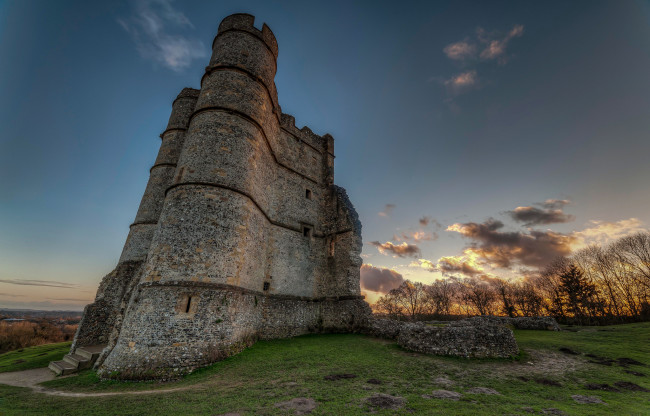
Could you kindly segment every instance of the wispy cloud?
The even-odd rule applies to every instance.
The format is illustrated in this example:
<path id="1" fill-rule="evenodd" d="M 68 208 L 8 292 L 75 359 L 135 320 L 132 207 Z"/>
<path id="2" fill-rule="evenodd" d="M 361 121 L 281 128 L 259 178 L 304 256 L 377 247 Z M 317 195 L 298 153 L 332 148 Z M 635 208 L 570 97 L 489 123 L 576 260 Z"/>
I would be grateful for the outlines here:
<path id="1" fill-rule="evenodd" d="M 46 300 L 64 301 L 79 302 L 84 302 L 88 303 L 92 302 L 92 299 L 88 299 L 72 298 L 46 298 Z"/>
<path id="2" fill-rule="evenodd" d="M 131 35 L 138 51 L 142 57 L 153 60 L 158 63 L 175 71 L 181 71 L 190 66 L 193 59 L 206 57 L 206 49 L 203 43 L 199 40 L 187 36 L 181 33 L 194 27 L 184 14 L 173 7 L 172 0 L 136 0 L 133 5 L 135 10 L 130 17 L 116 20 L 122 28 Z"/>
<path id="3" fill-rule="evenodd" d="M 399 235 L 397 234 L 393 236 L 393 240 L 400 241 L 408 241 L 412 240 L 416 242 L 425 241 L 432 241 L 437 239 L 438 237 L 437 233 L 433 233 L 420 230 L 415 231 L 401 232 Z"/>
<path id="4" fill-rule="evenodd" d="M 393 255 L 393 257 L 418 257 L 420 254 L 420 250 L 418 246 L 414 244 L 409 244 L 405 242 L 399 244 L 395 244 L 389 241 L 384 243 L 380 243 L 379 241 L 374 241 L 369 243 L 377 248 L 380 253 L 386 255 Z"/>
<path id="5" fill-rule="evenodd" d="M 488 32 L 479 27 L 474 36 L 449 44 L 443 48 L 443 53 L 450 59 L 458 63 L 464 68 L 463 72 L 457 73 L 450 77 L 431 77 L 429 81 L 437 80 L 447 89 L 447 97 L 445 101 L 452 111 L 457 112 L 461 110 L 455 101 L 456 96 L 478 88 L 487 81 L 480 82 L 477 68 L 480 63 L 485 63 L 489 61 L 495 61 L 502 65 L 506 63 L 508 59 L 507 49 L 512 39 L 523 36 L 524 26 L 519 24 L 514 26 L 506 33 Z"/>
<path id="6" fill-rule="evenodd" d="M 72 288 L 77 288 L 79 285 L 62 282 L 54 281 L 39 280 L 25 279 L 0 279 L 0 283 L 3 283 L 17 285 L 40 286 L 47 287 Z"/>
<path id="7" fill-rule="evenodd" d="M 387 217 L 390 216 L 390 215 L 396 206 L 397 205 L 391 204 L 386 204 L 383 211 L 379 212 L 378 215 L 383 217 Z"/>
<path id="8" fill-rule="evenodd" d="M 485 45 L 484 49 L 480 52 L 480 59 L 489 60 L 499 59 L 499 63 L 504 64 L 506 61 L 505 56 L 507 47 L 510 41 L 514 38 L 522 36 L 524 31 L 524 25 L 515 25 L 505 36 L 497 37 L 499 35 L 489 34 L 481 28 L 477 28 L 477 36 L 479 41 Z"/>
<path id="9" fill-rule="evenodd" d="M 453 60 L 464 60 L 475 57 L 477 50 L 477 46 L 473 43 L 465 39 L 465 40 L 453 43 L 446 46 L 443 50 L 447 57 Z"/>
<path id="10" fill-rule="evenodd" d="M 448 90 L 451 94 L 456 95 L 466 92 L 477 86 L 478 82 L 477 70 L 471 70 L 456 74 L 450 78 L 444 81 L 444 85 L 448 88 Z"/>

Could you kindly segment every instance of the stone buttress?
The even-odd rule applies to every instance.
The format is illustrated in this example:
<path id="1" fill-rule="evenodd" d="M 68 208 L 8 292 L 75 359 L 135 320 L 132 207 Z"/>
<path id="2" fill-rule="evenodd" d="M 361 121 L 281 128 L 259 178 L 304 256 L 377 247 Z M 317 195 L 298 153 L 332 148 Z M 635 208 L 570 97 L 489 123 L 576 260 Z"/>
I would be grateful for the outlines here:
<path id="1" fill-rule="evenodd" d="M 115 269 L 103 278 L 97 292 L 95 301 L 86 307 L 72 346 L 71 351 L 75 351 L 77 347 L 87 346 L 107 343 L 111 334 L 119 324 L 122 312 L 130 296 L 130 292 L 148 252 L 164 201 L 164 192 L 171 184 L 189 120 L 195 106 L 199 90 L 185 88 L 173 102 L 171 115 L 166 129 L 160 136 L 162 141 L 156 161 L 150 170 L 150 177 L 133 224 L 132 224 L 120 258 Z"/>
<path id="2" fill-rule="evenodd" d="M 130 290 L 122 289 L 119 302 L 126 308 L 120 325 L 114 325 L 112 339 L 100 362 L 99 371 L 102 376 L 129 379 L 164 378 L 177 376 L 236 353 L 259 339 L 270 339 L 324 331 L 354 331 L 366 324 L 371 312 L 360 294 L 359 277 L 361 242 L 361 223 L 344 190 L 333 184 L 333 137 L 316 135 L 308 128 L 297 129 L 294 118 L 281 112 L 274 82 L 278 52 L 277 42 L 269 27 L 255 28 L 253 15 L 237 14 L 223 19 L 214 42 L 212 57 L 202 79 L 198 100 L 193 92 L 176 100 L 188 100 L 178 119 L 178 130 L 171 124 L 164 134 L 161 150 L 120 262 L 134 261 L 139 271 Z M 95 319 L 90 305 L 83 320 Z M 103 281 L 98 294 L 107 292 Z"/>

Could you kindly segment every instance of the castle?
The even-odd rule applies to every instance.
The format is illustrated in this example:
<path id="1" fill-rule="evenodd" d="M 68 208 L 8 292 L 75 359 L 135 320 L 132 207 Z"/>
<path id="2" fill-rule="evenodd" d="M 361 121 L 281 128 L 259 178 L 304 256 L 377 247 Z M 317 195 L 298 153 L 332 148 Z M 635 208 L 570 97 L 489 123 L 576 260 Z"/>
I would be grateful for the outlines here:
<path id="1" fill-rule="evenodd" d="M 334 184 L 334 141 L 330 135 L 319 136 L 306 127 L 298 129 L 292 116 L 281 113 L 274 82 L 278 53 L 277 41 L 267 25 L 258 30 L 251 15 L 237 13 L 222 20 L 212 46 L 212 55 L 198 90 L 185 87 L 174 101 L 168 125 L 161 135 L 162 142 L 145 191 L 116 268 L 102 280 L 94 302 L 87 306 L 71 349 L 70 362 L 93 348 L 99 359 L 96 365 L 101 376 L 128 379 L 163 378 L 176 376 L 235 354 L 259 339 L 271 339 L 325 331 L 354 331 L 366 324 L 371 312 L 360 293 L 361 223 L 344 190 Z"/>

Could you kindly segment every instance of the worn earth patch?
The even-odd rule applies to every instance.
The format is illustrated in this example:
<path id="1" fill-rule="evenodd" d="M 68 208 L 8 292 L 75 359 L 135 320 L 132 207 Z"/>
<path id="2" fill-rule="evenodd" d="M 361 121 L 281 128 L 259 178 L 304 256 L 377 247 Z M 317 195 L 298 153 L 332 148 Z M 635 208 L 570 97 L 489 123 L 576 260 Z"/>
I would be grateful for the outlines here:
<path id="1" fill-rule="evenodd" d="M 441 389 L 439 390 L 434 390 L 431 394 L 427 395 L 422 395 L 423 398 L 428 398 L 445 399 L 457 401 L 458 400 L 462 397 L 462 394 L 457 392 Z"/>
<path id="2" fill-rule="evenodd" d="M 491 388 L 481 387 L 474 387 L 467 390 L 466 389 L 466 393 L 473 394 L 498 395 L 500 395 L 501 394 L 497 391 Z"/>
<path id="3" fill-rule="evenodd" d="M 625 381 L 619 381 L 614 383 L 614 386 L 618 387 L 622 389 L 633 391 L 650 392 L 650 390 L 631 382 Z"/>
<path id="4" fill-rule="evenodd" d="M 435 379 L 432 381 L 436 384 L 444 385 L 447 386 L 455 384 L 454 381 L 451 380 L 445 377 L 439 377 Z"/>
<path id="5" fill-rule="evenodd" d="M 294 410 L 296 415 L 303 415 L 311 413 L 317 406 L 316 401 L 310 398 L 299 397 L 301 398 L 295 398 L 285 402 L 276 403 L 274 406 L 281 409 L 286 410 Z"/>
<path id="6" fill-rule="evenodd" d="M 562 387 L 562 386 L 559 382 L 552 380 L 544 378 L 535 378 L 534 380 L 536 383 L 549 386 Z"/>
<path id="7" fill-rule="evenodd" d="M 576 402 L 580 404 L 606 404 L 597 396 L 593 396 L 575 395 L 571 395 L 572 399 Z"/>
<path id="8" fill-rule="evenodd" d="M 400 408 L 407 402 L 404 398 L 397 396 L 392 396 L 387 394 L 377 393 L 367 398 L 366 401 L 370 406 L 374 408 L 395 410 Z"/>
<path id="9" fill-rule="evenodd" d="M 608 384 L 589 383 L 585 385 L 585 388 L 589 390 L 600 390 L 614 392 L 620 392 L 620 390 Z"/>

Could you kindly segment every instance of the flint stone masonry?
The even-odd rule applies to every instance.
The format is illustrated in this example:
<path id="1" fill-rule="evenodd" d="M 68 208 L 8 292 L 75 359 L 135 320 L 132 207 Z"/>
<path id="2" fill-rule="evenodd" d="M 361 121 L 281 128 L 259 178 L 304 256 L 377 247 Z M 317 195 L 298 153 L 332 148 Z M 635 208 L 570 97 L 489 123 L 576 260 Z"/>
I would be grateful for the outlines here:
<path id="1" fill-rule="evenodd" d="M 470 358 L 505 358 L 518 355 L 519 351 L 514 335 L 511 330 L 500 323 L 483 320 L 467 320 L 451 322 L 442 326 L 434 326 L 421 322 L 410 323 L 385 319 L 372 319 L 363 331 L 369 335 L 388 339 L 397 340 L 398 344 L 407 350 L 436 355 L 446 355 Z"/>
<path id="2" fill-rule="evenodd" d="M 348 332 L 362 329 L 372 313 L 360 294 L 359 278 L 362 226 L 345 190 L 334 185 L 334 139 L 328 134 L 321 136 L 306 127 L 297 128 L 294 117 L 281 112 L 274 81 L 278 54 L 277 41 L 268 26 L 256 29 L 253 15 L 237 14 L 225 18 L 220 25 L 200 89 L 184 88 L 173 102 L 168 124 L 161 135 L 161 146 L 117 267 L 102 280 L 94 303 L 87 307 L 72 348 L 101 344 L 107 345 L 96 363 L 101 376 L 128 379 L 165 378 L 177 376 L 234 354 L 259 339 L 289 337 L 312 332 Z"/>
<path id="3" fill-rule="evenodd" d="M 486 316 L 476 316 L 460 322 L 471 325 L 481 325 L 485 323 L 492 324 L 509 325 L 517 329 L 540 330 L 560 331 L 561 329 L 559 325 L 555 319 L 548 316 L 526 317 L 508 317 Z"/>

